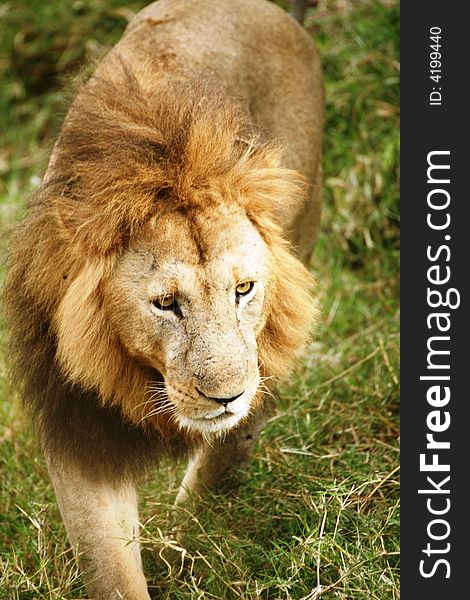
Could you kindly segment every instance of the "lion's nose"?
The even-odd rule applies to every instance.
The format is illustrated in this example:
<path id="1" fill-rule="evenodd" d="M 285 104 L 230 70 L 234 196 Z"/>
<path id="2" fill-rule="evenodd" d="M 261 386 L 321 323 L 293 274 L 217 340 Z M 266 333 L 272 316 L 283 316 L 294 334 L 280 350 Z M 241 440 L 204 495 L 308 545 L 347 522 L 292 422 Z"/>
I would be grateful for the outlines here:
<path id="1" fill-rule="evenodd" d="M 195 389 L 203 396 L 207 399 L 212 400 L 216 402 L 225 406 L 231 402 L 232 402 L 238 398 L 243 394 L 245 390 L 244 390 L 240 393 L 232 397 L 223 398 L 219 397 L 212 397 L 208 396 L 202 392 L 202 391 L 197 388 Z"/>

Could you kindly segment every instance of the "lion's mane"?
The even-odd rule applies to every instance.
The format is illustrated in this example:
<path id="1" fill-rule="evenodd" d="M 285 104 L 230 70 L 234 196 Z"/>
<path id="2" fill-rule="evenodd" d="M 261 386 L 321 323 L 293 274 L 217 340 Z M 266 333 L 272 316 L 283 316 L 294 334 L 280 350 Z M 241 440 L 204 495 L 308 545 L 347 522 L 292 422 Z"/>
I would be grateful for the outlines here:
<path id="1" fill-rule="evenodd" d="M 311 296 L 312 278 L 284 237 L 275 214 L 281 206 L 294 202 L 304 191 L 298 174 L 282 167 L 280 147 L 264 138 L 252 123 L 242 103 L 234 102 L 223 87 L 200 79 L 189 81 L 176 72 L 151 74 L 145 67 L 132 73 L 122 60 L 114 60 L 99 72 L 80 90 L 65 121 L 44 181 L 31 201 L 25 221 L 19 226 L 13 240 L 4 295 L 11 335 L 11 356 L 15 379 L 46 443 L 77 453 L 83 452 L 83 436 L 112 456 L 113 449 L 103 439 L 113 439 L 122 449 L 140 446 L 139 465 L 155 446 L 174 449 L 186 446 L 191 434 L 175 431 L 175 426 L 163 416 L 152 423 L 152 432 L 138 427 L 143 392 L 152 374 L 129 356 L 109 324 L 101 303 L 101 281 L 112 276 L 115 261 L 131 242 L 140 236 L 150 218 L 172 211 L 187 215 L 218 198 L 241 206 L 262 235 L 272 254 L 272 286 L 266 324 L 258 339 L 261 372 L 273 382 L 286 375 L 298 350 L 308 338 L 315 315 Z M 74 437 L 64 425 L 75 421 L 80 432 Z M 126 469 L 125 465 L 116 464 L 116 469 Z"/>

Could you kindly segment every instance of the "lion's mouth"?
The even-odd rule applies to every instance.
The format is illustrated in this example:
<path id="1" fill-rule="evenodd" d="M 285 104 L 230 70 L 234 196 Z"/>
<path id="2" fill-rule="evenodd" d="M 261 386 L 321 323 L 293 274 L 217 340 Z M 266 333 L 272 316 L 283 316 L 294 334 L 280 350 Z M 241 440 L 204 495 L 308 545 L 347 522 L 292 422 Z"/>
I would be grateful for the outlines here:
<path id="1" fill-rule="evenodd" d="M 203 433 L 214 433 L 226 431 L 235 426 L 248 412 L 246 409 L 246 412 L 237 414 L 226 411 L 217 415 L 206 415 L 202 417 L 189 417 L 182 414 L 178 414 L 177 421 L 182 428 Z"/>
<path id="2" fill-rule="evenodd" d="M 242 418 L 246 417 L 249 412 L 250 404 L 246 401 L 239 401 L 236 406 L 219 407 L 217 410 L 194 412 L 192 415 L 178 410 L 177 421 L 181 428 L 204 433 L 213 433 L 226 431 L 237 425 Z"/>

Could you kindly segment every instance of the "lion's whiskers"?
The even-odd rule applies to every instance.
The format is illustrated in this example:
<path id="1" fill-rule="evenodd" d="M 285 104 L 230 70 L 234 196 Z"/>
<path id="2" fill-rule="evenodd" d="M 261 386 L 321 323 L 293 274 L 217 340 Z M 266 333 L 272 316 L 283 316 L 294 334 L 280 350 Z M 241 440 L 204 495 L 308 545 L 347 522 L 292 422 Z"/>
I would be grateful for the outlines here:
<path id="1" fill-rule="evenodd" d="M 147 419 L 166 414 L 177 414 L 179 409 L 170 401 L 165 382 L 152 381 L 147 386 L 146 394 L 150 394 L 149 398 L 143 402 L 137 405 L 133 409 L 133 411 L 137 409 L 144 409 L 147 405 L 152 405 L 152 408 L 142 416 L 138 423 L 141 423 Z"/>
<path id="2" fill-rule="evenodd" d="M 274 379 L 274 376 L 261 376 L 261 374 L 259 376 L 259 382 L 258 386 L 257 393 L 263 394 L 272 398 L 276 401 L 276 397 L 266 384 L 266 382 Z M 261 373 L 261 370 L 264 365 L 264 361 L 260 361 L 258 368 L 259 372 Z"/>
<path id="3" fill-rule="evenodd" d="M 275 379 L 271 376 L 260 376 L 259 381 L 260 384 L 264 384 L 264 382 Z"/>
<path id="4" fill-rule="evenodd" d="M 155 404 L 157 401 L 162 400 L 166 401 L 169 400 L 167 392 L 160 390 L 160 391 L 152 393 L 151 397 L 143 402 L 140 403 L 133 407 L 131 411 L 131 413 L 148 405 L 149 404 Z"/>
<path id="5" fill-rule="evenodd" d="M 147 384 L 147 387 L 149 390 L 154 389 L 165 389 L 166 387 L 166 385 L 164 381 L 152 381 Z"/>
<path id="6" fill-rule="evenodd" d="M 166 384 L 159 385 L 159 386 L 150 384 L 147 386 L 147 390 L 143 393 L 145 393 L 145 395 L 156 393 L 156 392 L 167 393 L 167 389 L 165 385 Z"/>
<path id="7" fill-rule="evenodd" d="M 257 391 L 262 394 L 266 395 L 276 400 L 276 396 L 273 393 L 266 385 L 264 382 L 261 382 L 259 386 Z"/>
<path id="8" fill-rule="evenodd" d="M 165 382 L 153 381 L 147 384 L 147 388 L 144 393 L 146 395 L 151 394 L 151 396 L 145 401 L 138 404 L 132 408 L 131 413 L 149 404 L 154 404 L 157 399 L 168 399 L 168 394 L 166 389 Z"/>
<path id="9" fill-rule="evenodd" d="M 152 410 L 147 413 L 140 419 L 139 423 L 140 423 L 147 419 L 157 416 L 165 414 L 171 414 L 173 417 L 173 414 L 178 412 L 176 407 L 169 401 L 163 404 L 159 405 Z"/>

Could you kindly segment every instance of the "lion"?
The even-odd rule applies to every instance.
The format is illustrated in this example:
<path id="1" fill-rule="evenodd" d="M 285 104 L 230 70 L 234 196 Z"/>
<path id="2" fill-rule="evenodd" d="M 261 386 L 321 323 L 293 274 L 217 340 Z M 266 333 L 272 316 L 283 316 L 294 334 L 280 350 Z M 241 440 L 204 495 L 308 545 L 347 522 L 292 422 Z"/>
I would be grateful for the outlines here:
<path id="1" fill-rule="evenodd" d="M 96 599 L 149 600 L 138 541 L 137 483 L 141 474 L 164 456 L 189 458 L 189 465 L 176 501 L 200 489 L 235 486 L 235 473 L 245 464 L 268 413 L 274 386 L 287 376 L 312 331 L 316 318 L 312 276 L 307 267 L 319 225 L 323 115 L 322 73 L 314 46 L 306 31 L 276 5 L 263 0 L 159 0 L 135 15 L 122 37 L 78 91 L 63 124 L 41 184 L 12 242 L 5 293 L 15 380 L 35 424 L 70 543 L 79 549 L 88 595 Z"/>

